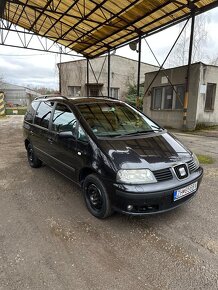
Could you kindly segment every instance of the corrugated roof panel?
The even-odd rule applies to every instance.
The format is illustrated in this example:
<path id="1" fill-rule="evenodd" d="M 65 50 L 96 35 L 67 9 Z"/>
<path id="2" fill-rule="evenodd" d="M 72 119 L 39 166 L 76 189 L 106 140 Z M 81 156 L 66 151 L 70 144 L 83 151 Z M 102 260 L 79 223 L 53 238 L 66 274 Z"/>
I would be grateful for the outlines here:
<path id="1" fill-rule="evenodd" d="M 3 16 L 3 18 L 28 30 L 30 30 L 41 36 L 44 36 L 72 49 L 77 52 L 89 57 L 93 57 L 126 43 L 134 39 L 139 35 L 144 35 L 155 32 L 168 25 L 186 19 L 190 17 L 191 9 L 195 5 L 195 9 L 196 15 L 212 8 L 218 6 L 218 0 L 195 0 L 191 1 L 183 0 L 174 1 L 160 0 L 147 1 L 143 0 L 76 0 L 72 1 L 68 0 L 16 0 L 18 1 L 6 0 L 6 4 Z"/>

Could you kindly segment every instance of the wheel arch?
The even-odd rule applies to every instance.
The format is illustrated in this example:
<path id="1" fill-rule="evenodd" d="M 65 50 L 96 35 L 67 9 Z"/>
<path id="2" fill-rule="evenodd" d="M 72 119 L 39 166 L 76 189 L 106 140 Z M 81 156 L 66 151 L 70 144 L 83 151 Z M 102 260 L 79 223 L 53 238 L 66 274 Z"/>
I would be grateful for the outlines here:
<path id="1" fill-rule="evenodd" d="M 91 174 L 97 174 L 98 176 L 98 172 L 94 169 L 89 167 L 85 167 L 81 169 L 79 173 L 79 183 L 82 185 L 86 177 Z"/>
<path id="2" fill-rule="evenodd" d="M 30 143 L 31 142 L 27 139 L 25 139 L 25 142 L 24 140 L 26 151 L 27 149 L 27 148 Z"/>

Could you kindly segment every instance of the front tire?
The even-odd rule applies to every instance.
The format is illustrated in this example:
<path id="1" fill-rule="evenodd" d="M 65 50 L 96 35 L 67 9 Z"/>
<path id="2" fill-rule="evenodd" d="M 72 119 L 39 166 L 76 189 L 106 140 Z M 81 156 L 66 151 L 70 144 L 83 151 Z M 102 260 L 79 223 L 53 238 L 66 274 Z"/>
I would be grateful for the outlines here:
<path id="1" fill-rule="evenodd" d="M 30 144 L 28 144 L 27 149 L 27 155 L 28 161 L 30 166 L 34 168 L 38 168 L 42 166 L 42 161 L 39 159 L 37 157 L 34 152 L 33 146 Z"/>
<path id="2" fill-rule="evenodd" d="M 111 207 L 111 203 L 106 189 L 104 185 L 98 177 L 98 176 L 94 174 L 89 174 L 85 179 L 83 185 L 83 192 L 86 205 L 90 213 L 94 216 L 100 219 L 103 219 L 108 217 L 112 215 L 113 212 Z"/>

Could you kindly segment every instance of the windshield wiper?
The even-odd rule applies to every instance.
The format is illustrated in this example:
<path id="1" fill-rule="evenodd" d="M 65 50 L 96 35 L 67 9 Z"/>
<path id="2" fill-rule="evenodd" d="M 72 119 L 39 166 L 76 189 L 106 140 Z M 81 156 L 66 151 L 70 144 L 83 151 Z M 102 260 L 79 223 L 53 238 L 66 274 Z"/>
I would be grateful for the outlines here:
<path id="1" fill-rule="evenodd" d="M 133 132 L 124 134 L 122 136 L 134 135 L 143 134 L 155 132 L 159 132 L 163 130 L 160 128 L 158 129 L 149 130 L 137 131 Z"/>
<path id="2" fill-rule="evenodd" d="M 110 138 L 123 136 L 123 134 L 103 134 L 101 135 L 95 135 L 98 137 L 110 137 Z"/>

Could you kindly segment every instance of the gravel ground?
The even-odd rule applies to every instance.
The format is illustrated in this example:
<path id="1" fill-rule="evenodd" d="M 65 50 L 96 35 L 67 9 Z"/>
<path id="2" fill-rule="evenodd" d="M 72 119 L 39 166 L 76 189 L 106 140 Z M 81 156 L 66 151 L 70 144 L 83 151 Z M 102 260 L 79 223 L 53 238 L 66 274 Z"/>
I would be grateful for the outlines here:
<path id="1" fill-rule="evenodd" d="M 31 169 L 28 164 L 22 138 L 22 116 L 12 116 L 0 120 L 0 289 L 62 289 L 126 289 L 182 289 L 208 289 L 212 290 L 218 288 L 218 214 L 218 139 L 180 133 L 176 134 L 178 138 L 190 147 L 195 153 L 211 155 L 216 161 L 213 165 L 204 165 L 205 174 L 199 192 L 191 202 L 179 208 L 167 213 L 152 216 L 140 217 L 132 217 L 116 214 L 112 217 L 103 221 L 97 219 L 91 216 L 86 209 L 82 198 L 80 189 L 62 176 L 46 166 L 39 169 Z"/>

